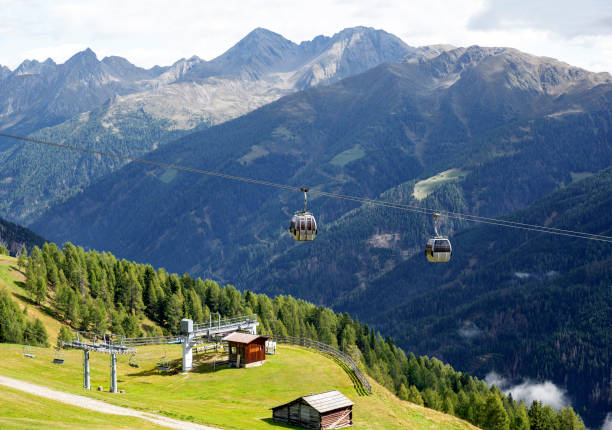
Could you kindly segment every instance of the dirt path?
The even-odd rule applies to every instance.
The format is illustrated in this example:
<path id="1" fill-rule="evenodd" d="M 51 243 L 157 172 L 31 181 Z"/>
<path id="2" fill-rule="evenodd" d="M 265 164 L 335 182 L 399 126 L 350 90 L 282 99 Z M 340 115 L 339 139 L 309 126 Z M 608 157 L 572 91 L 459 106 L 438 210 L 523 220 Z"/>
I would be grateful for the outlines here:
<path id="1" fill-rule="evenodd" d="M 18 380 L 0 375 L 0 384 L 15 389 L 20 390 L 38 396 L 103 413 L 128 416 L 140 418 L 168 428 L 190 430 L 220 430 L 215 428 L 184 421 L 174 419 L 159 415 L 138 411 L 123 407 L 112 405 L 102 401 L 93 399 L 87 397 L 54 390 L 41 386 Z"/>

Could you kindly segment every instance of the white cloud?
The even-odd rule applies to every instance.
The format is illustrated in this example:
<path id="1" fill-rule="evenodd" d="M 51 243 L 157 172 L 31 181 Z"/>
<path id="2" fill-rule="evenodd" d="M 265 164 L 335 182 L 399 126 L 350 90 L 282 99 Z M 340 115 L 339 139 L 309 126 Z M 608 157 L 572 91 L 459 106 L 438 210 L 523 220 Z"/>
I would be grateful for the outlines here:
<path id="1" fill-rule="evenodd" d="M 14 68 L 31 54 L 39 61 L 53 55 L 56 62 L 63 62 L 69 55 L 60 48 L 70 46 L 89 46 L 101 57 L 108 55 L 120 55 L 141 66 L 168 65 L 180 58 L 197 55 L 207 60 L 221 54 L 254 28 L 263 27 L 279 33 L 295 42 L 310 40 L 319 34 L 331 35 L 347 27 L 362 25 L 383 29 L 398 36 L 412 46 L 441 43 L 465 46 L 476 44 L 483 46 L 510 46 L 538 55 L 547 55 L 597 71 L 612 70 L 612 21 L 608 21 L 608 0 L 586 0 L 582 3 L 563 1 L 546 19 L 533 7 L 521 1 L 515 6 L 504 6 L 509 2 L 477 0 L 450 2 L 443 0 L 416 0 L 408 2 L 399 0 L 355 1 L 344 0 L 297 2 L 274 0 L 226 0 L 222 2 L 204 2 L 196 0 L 173 2 L 161 1 L 88 0 L 24 1 L 0 0 L 0 31 L 3 41 L 0 63 Z M 570 37 L 558 29 L 575 16 L 580 17 L 580 24 Z M 546 5 L 554 0 L 545 0 Z"/>
<path id="2" fill-rule="evenodd" d="M 537 28 L 556 33 L 565 37 L 575 37 L 579 35 L 589 35 L 612 34 L 612 3 L 608 0 L 583 0 L 579 3 L 573 0 L 540 0 L 535 2 L 531 0 L 515 0 L 511 2 L 504 0 L 487 0 L 484 7 L 470 19 L 469 24 L 470 28 L 481 29 L 496 29 Z"/>
<path id="3" fill-rule="evenodd" d="M 528 380 L 516 385 L 511 385 L 508 380 L 495 372 L 491 372 L 485 376 L 485 382 L 490 386 L 495 385 L 499 388 L 506 394 L 511 394 L 515 400 L 524 400 L 527 405 L 531 405 L 534 400 L 538 400 L 554 409 L 559 410 L 571 405 L 565 389 L 560 388 L 550 381 L 536 382 Z"/>
<path id="4" fill-rule="evenodd" d="M 511 393 L 514 399 L 523 399 L 529 406 L 534 400 L 538 400 L 545 404 L 550 406 L 554 409 L 559 410 L 567 407 L 570 403 L 566 395 L 566 391 L 558 387 L 553 383 L 549 381 L 546 381 L 542 383 L 537 383 L 529 381 L 524 382 L 505 390 L 506 393 Z"/>
<path id="5" fill-rule="evenodd" d="M 501 376 L 501 375 L 496 372 L 492 371 L 487 374 L 485 378 L 485 383 L 489 386 L 495 385 L 496 386 L 501 389 L 507 384 L 507 380 Z"/>
<path id="6" fill-rule="evenodd" d="M 609 412 L 606 416 L 606 417 L 603 424 L 602 425 L 602 430 L 612 430 L 612 412 Z"/>

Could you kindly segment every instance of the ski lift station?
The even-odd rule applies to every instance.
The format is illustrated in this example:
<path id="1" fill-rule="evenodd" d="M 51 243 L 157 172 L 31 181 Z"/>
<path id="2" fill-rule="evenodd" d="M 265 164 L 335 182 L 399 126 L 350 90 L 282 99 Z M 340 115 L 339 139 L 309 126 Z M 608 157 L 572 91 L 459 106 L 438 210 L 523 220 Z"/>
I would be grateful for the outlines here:
<path id="1" fill-rule="evenodd" d="M 223 341 L 228 343 L 229 349 L 229 364 L 233 367 L 241 367 L 245 368 L 259 366 L 263 364 L 265 360 L 265 353 L 267 336 L 249 334 L 234 332 L 223 338 Z"/>
<path id="2" fill-rule="evenodd" d="M 84 354 L 83 365 L 84 388 L 91 389 L 90 384 L 89 355 L 90 351 L 110 354 L 110 392 L 117 393 L 117 354 L 130 354 L 130 366 L 138 367 L 135 357 L 137 352 L 135 348 L 139 346 L 154 345 L 182 344 L 182 368 L 184 372 L 193 369 L 193 350 L 196 344 L 202 340 L 217 336 L 223 336 L 233 332 L 245 331 L 252 334 L 240 334 L 244 336 L 252 336 L 254 340 L 250 339 L 242 349 L 236 347 L 236 351 L 241 351 L 242 361 L 248 356 L 249 363 L 262 363 L 265 358 L 265 346 L 266 336 L 257 336 L 256 333 L 259 323 L 256 315 L 246 315 L 233 318 L 207 322 L 194 324 L 191 319 L 182 319 L 181 324 L 181 335 L 132 338 L 118 337 L 111 335 L 81 332 L 77 332 L 77 340 L 69 343 L 63 342 L 63 346 L 82 350 Z M 159 370 L 168 371 L 170 366 L 164 358 L 158 367 Z M 64 361 L 62 357 L 55 357 L 54 362 L 60 364 Z M 80 339 L 79 335 L 94 337 L 90 340 Z M 236 355 L 236 363 L 245 368 L 245 362 L 241 363 Z M 24 349 L 24 356 L 32 355 L 30 351 Z M 264 359 L 259 356 L 259 343 Z"/>

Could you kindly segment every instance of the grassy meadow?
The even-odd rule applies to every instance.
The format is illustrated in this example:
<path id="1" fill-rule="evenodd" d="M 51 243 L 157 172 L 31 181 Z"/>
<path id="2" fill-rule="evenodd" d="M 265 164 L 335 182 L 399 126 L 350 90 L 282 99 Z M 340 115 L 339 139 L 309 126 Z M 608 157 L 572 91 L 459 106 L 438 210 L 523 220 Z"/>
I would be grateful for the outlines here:
<path id="1" fill-rule="evenodd" d="M 63 350 L 64 365 L 52 364 L 55 353 L 52 348 L 32 348 L 35 358 L 24 357 L 22 345 L 0 344 L 0 374 L 71 393 L 84 395 L 118 405 L 226 429 L 266 429 L 282 427 L 272 422 L 270 408 L 304 395 L 337 389 L 354 401 L 354 429 L 469 429 L 475 427 L 454 417 L 401 400 L 371 379 L 373 394 L 369 396 L 360 395 L 346 372 L 330 358 L 305 348 L 290 346 L 279 346 L 276 355 L 268 356 L 263 366 L 249 369 L 235 369 L 223 368 L 213 371 L 212 361 L 222 357 L 196 355 L 194 360 L 195 370 L 186 374 L 180 373 L 181 345 L 139 347 L 135 359 L 140 368 L 129 367 L 129 355 L 118 355 L 118 386 L 125 394 L 109 394 L 110 356 L 91 352 L 90 357 L 91 381 L 92 391 L 82 389 L 82 351 Z M 28 428 L 27 419 L 31 419 L 32 427 L 41 420 L 48 426 L 61 428 L 54 424 L 67 422 L 70 427 L 86 427 L 81 425 L 83 418 L 92 415 L 91 428 L 104 428 L 104 421 L 97 427 L 99 414 L 86 412 L 71 406 L 55 407 L 52 402 L 0 387 L 1 392 L 7 394 L 0 408 L 0 428 Z M 49 332 L 50 342 L 54 343 L 61 323 L 52 317 L 45 306 L 39 307 L 29 302 L 21 284 L 23 276 L 17 269 L 15 259 L 3 258 L 0 262 L 0 288 L 8 288 L 22 308 L 28 305 L 28 318 L 40 317 Z M 143 427 L 135 421 L 109 415 L 108 428 Z M 172 364 L 173 371 L 164 374 L 156 369 L 163 356 Z M 21 404 L 40 403 L 40 408 L 21 406 Z M 99 386 L 105 387 L 103 392 L 94 391 Z M 113 419 L 120 420 L 121 425 L 115 425 Z"/>

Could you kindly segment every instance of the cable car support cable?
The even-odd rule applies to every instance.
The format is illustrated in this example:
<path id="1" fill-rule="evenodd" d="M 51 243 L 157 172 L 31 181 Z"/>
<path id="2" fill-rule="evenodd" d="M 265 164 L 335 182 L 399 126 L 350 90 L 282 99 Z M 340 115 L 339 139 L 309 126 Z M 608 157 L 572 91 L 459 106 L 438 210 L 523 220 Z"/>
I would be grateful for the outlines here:
<path id="1" fill-rule="evenodd" d="M 7 134 L 0 132 L 0 136 L 24 142 L 33 143 L 108 157 L 165 168 L 222 178 L 236 181 L 277 188 L 292 191 L 305 192 L 305 198 L 307 192 L 317 195 L 350 201 L 429 215 L 439 214 L 449 218 L 486 224 L 569 237 L 612 243 L 612 236 L 601 235 L 524 223 L 455 212 L 384 201 L 379 200 L 309 189 L 302 187 L 288 185 L 201 169 L 118 154 L 80 147 Z"/>

